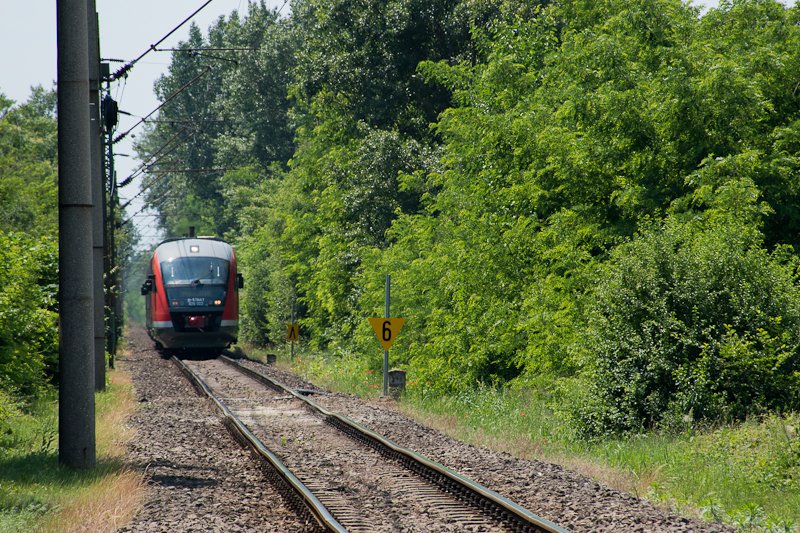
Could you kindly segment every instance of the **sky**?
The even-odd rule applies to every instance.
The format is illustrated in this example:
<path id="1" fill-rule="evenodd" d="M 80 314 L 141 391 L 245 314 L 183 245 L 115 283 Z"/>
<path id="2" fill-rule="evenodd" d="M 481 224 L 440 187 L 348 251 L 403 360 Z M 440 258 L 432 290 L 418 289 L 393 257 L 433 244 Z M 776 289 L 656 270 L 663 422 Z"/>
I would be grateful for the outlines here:
<path id="1" fill-rule="evenodd" d="M 0 93 L 20 103 L 28 99 L 32 85 L 52 86 L 56 77 L 56 2 L 52 0 L 0 0 Z M 101 58 L 132 60 L 140 55 L 204 4 L 206 0 L 96 0 L 99 23 Z M 113 85 L 112 94 L 124 111 L 131 113 L 133 117 L 121 115 L 118 133 L 126 130 L 158 106 L 153 90 L 154 80 L 167 71 L 171 54 L 164 52 L 151 52 L 137 63 L 125 81 Z M 192 19 L 206 34 L 207 28 L 221 16 L 228 16 L 234 9 L 243 14 L 247 11 L 247 0 L 213 0 Z M 114 147 L 119 156 L 115 158 L 118 182 L 122 181 L 138 167 L 137 161 L 132 156 L 131 138 L 141 131 L 137 129 L 128 137 Z M 134 220 L 145 242 L 152 243 L 159 239 L 155 229 L 155 219 L 151 214 L 143 213 Z M 170 48 L 188 37 L 189 22 L 158 47 Z M 120 191 L 121 202 L 125 201 L 139 192 L 139 183 L 135 182 Z M 288 11 L 290 7 L 285 0 L 268 0 L 266 5 Z M 694 0 L 693 5 L 712 7 L 717 5 L 717 0 Z M 142 206 L 139 202 L 133 202 L 127 214 L 132 214 Z M 112 72 L 122 64 L 111 63 Z"/>
<path id="2" fill-rule="evenodd" d="M 52 0 L 0 0 L 0 93 L 20 104 L 28 99 L 31 87 L 38 85 L 52 87 L 56 78 L 56 2 Z M 99 25 L 101 58 L 131 61 L 139 56 L 204 4 L 207 0 L 96 0 Z M 151 52 L 134 66 L 126 80 L 112 84 L 112 95 L 122 109 L 135 117 L 120 115 L 119 133 L 127 130 L 159 105 L 153 90 L 154 80 L 167 71 L 171 54 L 167 52 Z M 213 0 L 192 19 L 206 35 L 209 26 L 221 16 L 227 16 L 235 10 L 243 14 L 247 12 L 247 0 Z M 119 155 L 114 159 L 119 183 L 139 167 L 134 157 L 126 157 L 122 154 L 134 155 L 130 137 L 115 145 L 115 150 Z M 134 220 L 145 241 L 152 244 L 159 239 L 155 227 L 155 219 L 151 214 L 143 213 Z M 171 48 L 187 38 L 190 25 L 189 21 L 162 44 L 158 48 Z M 122 203 L 140 191 L 138 181 L 119 191 Z M 282 0 L 266 0 L 268 7 L 283 8 L 283 14 L 287 14 L 290 6 Z M 127 214 L 132 214 L 142 207 L 138 201 L 131 204 Z M 112 73 L 123 63 L 111 63 Z M 129 137 L 141 133 L 141 128 L 136 128 Z"/>

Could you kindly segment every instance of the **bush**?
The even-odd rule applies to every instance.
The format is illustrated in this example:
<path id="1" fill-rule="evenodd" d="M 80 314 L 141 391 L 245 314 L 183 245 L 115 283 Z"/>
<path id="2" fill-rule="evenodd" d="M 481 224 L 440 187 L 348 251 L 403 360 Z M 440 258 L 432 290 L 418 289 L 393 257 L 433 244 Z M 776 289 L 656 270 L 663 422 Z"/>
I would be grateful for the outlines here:
<path id="1" fill-rule="evenodd" d="M 57 253 L 55 243 L 47 238 L 35 238 L 19 234 L 0 234 L 0 262 L 5 266 L 0 271 L 0 389 L 25 396 L 34 396 L 57 376 L 58 350 L 58 335 L 56 297 L 58 285 L 57 278 Z"/>
<path id="2" fill-rule="evenodd" d="M 749 414 L 800 408 L 800 293 L 795 282 L 796 262 L 784 248 L 770 253 L 762 247 L 762 238 L 753 219 L 758 215 L 751 183 L 739 182 L 717 188 L 715 206 L 702 215 L 671 216 L 662 224 L 652 224 L 630 242 L 617 248 L 603 272 L 604 276 L 594 292 L 590 320 L 591 363 L 585 375 L 590 383 L 587 402 L 576 410 L 580 430 L 589 435 L 640 430 L 656 426 L 681 427 L 696 420 L 743 419 Z"/>

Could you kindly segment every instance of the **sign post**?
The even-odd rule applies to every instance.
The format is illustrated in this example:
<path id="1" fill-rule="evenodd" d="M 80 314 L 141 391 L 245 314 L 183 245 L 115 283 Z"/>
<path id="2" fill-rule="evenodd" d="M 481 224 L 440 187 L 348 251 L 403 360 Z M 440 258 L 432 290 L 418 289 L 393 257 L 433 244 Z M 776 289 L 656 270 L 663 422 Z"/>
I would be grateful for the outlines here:
<path id="1" fill-rule="evenodd" d="M 388 353 L 389 347 L 385 347 L 384 351 L 383 368 L 383 396 L 388 397 Z M 386 274 L 385 287 L 385 317 L 387 320 L 390 316 L 390 293 L 391 279 L 389 274 Z M 385 322 L 382 329 L 382 339 L 386 337 L 383 332 L 385 328 Z"/>
<path id="2" fill-rule="evenodd" d="M 385 304 L 385 318 L 370 318 L 368 319 L 378 339 L 381 343 L 384 349 L 383 370 L 383 397 L 388 396 L 388 352 L 396 337 L 404 326 L 405 318 L 390 318 L 390 290 L 391 280 L 390 275 L 386 274 Z"/>

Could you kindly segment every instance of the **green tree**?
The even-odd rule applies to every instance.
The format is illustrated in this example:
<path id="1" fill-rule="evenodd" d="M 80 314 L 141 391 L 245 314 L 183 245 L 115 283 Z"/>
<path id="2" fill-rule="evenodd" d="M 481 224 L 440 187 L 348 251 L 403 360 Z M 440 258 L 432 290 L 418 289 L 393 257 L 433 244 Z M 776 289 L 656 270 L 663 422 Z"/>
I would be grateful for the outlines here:
<path id="1" fill-rule="evenodd" d="M 57 304 L 56 295 L 58 286 L 56 237 L 57 231 L 57 134 L 55 112 L 55 93 L 36 86 L 27 102 L 17 105 L 0 94 L 0 207 L 4 214 L 0 221 L 0 298 L 0 396 L 26 399 L 38 395 L 57 376 L 58 366 Z"/>
<path id="2" fill-rule="evenodd" d="M 435 140 L 427 126 L 449 103 L 450 93 L 445 87 L 426 84 L 415 72 L 420 59 L 454 59 L 470 56 L 469 24 L 479 10 L 455 1 L 420 2 L 406 0 L 391 2 L 297 2 L 293 5 L 292 22 L 297 56 L 290 92 L 294 105 L 292 115 L 297 125 L 296 148 L 281 188 L 295 192 L 289 204 L 282 204 L 286 196 L 276 198 L 264 231 L 296 229 L 301 239 L 292 234 L 264 236 L 263 243 L 292 242 L 292 250 L 280 246 L 258 252 L 259 258 L 286 252 L 276 264 L 283 265 L 304 313 L 303 325 L 317 345 L 324 346 L 349 338 L 364 316 L 359 307 L 359 278 L 364 271 L 364 259 L 389 245 L 387 231 L 399 213 L 418 211 L 421 192 L 400 186 L 399 176 L 429 167 L 435 148 Z M 304 266 L 295 263 L 295 258 L 303 258 Z M 281 301 L 277 294 L 266 300 Z M 254 295 L 261 306 L 261 295 Z"/>
<path id="3" fill-rule="evenodd" d="M 55 114 L 55 93 L 38 87 L 33 89 L 28 101 L 20 105 L 0 95 L 0 203 L 3 207 L 3 215 L 0 219 L 0 231 L 22 231 L 36 235 L 52 235 L 56 233 L 57 215 L 57 155 L 56 151 L 57 137 Z"/>
<path id="4" fill-rule="evenodd" d="M 780 248 L 771 254 L 764 249 L 759 221 L 767 205 L 757 202 L 758 192 L 749 179 L 735 179 L 705 192 L 701 204 L 708 209 L 688 217 L 676 212 L 660 224 L 651 224 L 630 242 L 616 248 L 602 270 L 593 297 L 586 343 L 591 362 L 585 376 L 590 390 L 587 401 L 577 405 L 579 427 L 589 435 L 623 431 L 641 431 L 656 426 L 683 427 L 697 420 L 713 421 L 739 419 L 769 411 L 793 410 L 800 407 L 800 291 L 796 279 L 797 260 L 790 249 Z M 713 167 L 702 173 L 718 173 Z"/>
<path id="5" fill-rule="evenodd" d="M 386 2 L 370 0 L 348 1 L 299 0 L 293 3 L 292 20 L 303 46 L 299 48 L 293 92 L 299 106 L 301 123 L 307 125 L 316 118 L 315 111 L 327 105 L 313 106 L 318 99 L 330 99 L 357 123 L 362 122 L 380 129 L 397 129 L 416 138 L 424 136 L 428 126 L 449 102 L 449 93 L 436 86 L 428 85 L 415 75 L 417 65 L 424 60 L 459 60 L 471 56 L 470 24 L 488 11 L 478 3 L 470 3 L 457 0 L 393 0 Z"/>
<path id="6" fill-rule="evenodd" d="M 226 204 L 229 193 L 221 181 L 224 173 L 244 165 L 255 166 L 268 174 L 273 165 L 284 166 L 293 153 L 293 131 L 289 123 L 287 90 L 294 57 L 294 46 L 288 22 L 261 3 L 249 3 L 248 16 L 243 19 L 235 12 L 216 21 L 204 36 L 198 27 L 192 26 L 188 39 L 173 54 L 169 72 L 156 82 L 156 94 L 166 105 L 159 111 L 158 120 L 148 129 L 136 148 L 141 158 L 152 163 L 144 182 L 146 203 L 160 212 L 160 223 L 170 235 L 181 235 L 192 225 L 204 232 L 219 235 L 236 230 L 238 221 Z M 224 49 L 220 51 L 202 51 L 207 48 Z"/>
<path id="7" fill-rule="evenodd" d="M 316 347 L 366 348 L 374 342 L 364 318 L 380 311 L 384 273 L 393 274 L 395 306 L 412 322 L 394 355 L 434 391 L 459 391 L 482 383 L 499 384 L 544 373 L 586 385 L 575 421 L 586 435 L 669 425 L 687 415 L 708 420 L 796 407 L 796 285 L 793 246 L 798 246 L 798 107 L 796 74 L 800 57 L 798 11 L 769 0 L 725 2 L 705 14 L 677 0 L 527 2 L 491 0 L 296 1 L 287 19 L 256 6 L 244 20 L 233 15 L 216 23 L 205 40 L 196 29 L 186 46 L 218 43 L 259 48 L 257 53 L 218 65 L 201 92 L 188 92 L 162 118 L 209 120 L 212 126 L 188 137 L 179 157 L 194 164 L 237 168 L 201 181 L 175 173 L 152 183 L 150 203 L 161 208 L 164 224 L 176 231 L 193 219 L 237 239 L 249 282 L 243 299 L 245 335 L 262 343 L 280 341 L 291 297 L 297 296 L 304 336 Z M 205 64 L 199 56 L 175 55 L 170 73 L 159 84 L 162 98 L 187 82 Z M 186 126 L 154 125 L 142 147 L 149 154 Z"/>

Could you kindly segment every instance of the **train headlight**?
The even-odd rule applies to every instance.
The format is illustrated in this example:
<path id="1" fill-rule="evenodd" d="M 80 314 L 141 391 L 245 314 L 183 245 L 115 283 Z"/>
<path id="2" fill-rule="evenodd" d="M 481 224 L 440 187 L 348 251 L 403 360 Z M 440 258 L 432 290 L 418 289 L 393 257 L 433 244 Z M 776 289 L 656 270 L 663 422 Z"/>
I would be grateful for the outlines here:
<path id="1" fill-rule="evenodd" d="M 221 304 L 222 306 L 222 301 L 221 299 L 217 299 L 213 301 L 214 305 L 220 306 Z"/>

